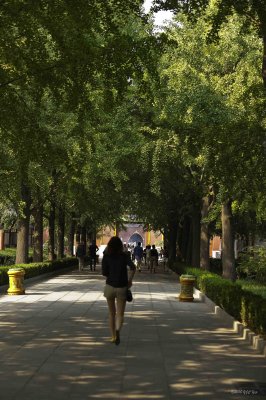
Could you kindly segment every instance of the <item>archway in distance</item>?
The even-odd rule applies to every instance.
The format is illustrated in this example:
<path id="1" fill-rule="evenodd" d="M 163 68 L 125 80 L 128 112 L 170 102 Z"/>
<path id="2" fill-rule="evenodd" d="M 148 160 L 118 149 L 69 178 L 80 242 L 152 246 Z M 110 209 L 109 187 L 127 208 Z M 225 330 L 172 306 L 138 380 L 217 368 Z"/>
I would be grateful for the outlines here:
<path id="1" fill-rule="evenodd" d="M 142 246 L 144 242 L 144 240 L 140 234 L 136 232 L 132 235 L 131 236 L 128 241 L 128 245 L 129 244 L 133 245 L 131 244 L 137 245 L 138 241 L 139 243 L 140 241 Z"/>

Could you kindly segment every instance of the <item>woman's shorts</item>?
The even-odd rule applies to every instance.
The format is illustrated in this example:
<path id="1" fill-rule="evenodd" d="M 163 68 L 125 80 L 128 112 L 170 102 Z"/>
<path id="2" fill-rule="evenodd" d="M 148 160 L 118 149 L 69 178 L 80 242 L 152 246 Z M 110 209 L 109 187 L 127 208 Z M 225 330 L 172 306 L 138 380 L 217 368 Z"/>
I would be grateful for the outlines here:
<path id="1" fill-rule="evenodd" d="M 104 289 L 104 297 L 109 300 L 117 298 L 118 299 L 126 300 L 126 297 L 127 287 L 117 288 L 111 286 L 107 284 L 106 285 Z"/>

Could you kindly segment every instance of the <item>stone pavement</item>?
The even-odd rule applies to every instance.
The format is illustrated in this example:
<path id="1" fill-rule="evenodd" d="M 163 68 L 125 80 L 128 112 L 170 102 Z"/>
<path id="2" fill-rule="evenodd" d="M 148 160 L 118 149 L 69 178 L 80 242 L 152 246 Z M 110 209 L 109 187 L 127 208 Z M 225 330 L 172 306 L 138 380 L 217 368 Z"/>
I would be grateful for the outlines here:
<path id="1" fill-rule="evenodd" d="M 26 294 L 19 296 L 0 295 L 0 400 L 62 400 L 111 399 L 182 399 L 224 399 L 241 399 L 245 398 L 266 399 L 263 393 L 263 382 L 265 391 L 266 373 L 265 357 L 254 350 L 235 333 L 227 321 L 214 314 L 208 305 L 198 298 L 192 303 L 180 303 L 177 298 L 180 289 L 175 273 L 165 273 L 161 270 L 154 274 L 144 271 L 136 273 L 133 287 L 134 301 L 127 304 L 124 326 L 121 335 L 121 344 L 117 346 L 109 342 L 108 317 L 106 301 L 102 294 L 105 279 L 100 274 L 98 265 L 96 273 L 84 270 L 81 274 L 76 270 L 62 275 L 33 282 L 25 282 Z"/>

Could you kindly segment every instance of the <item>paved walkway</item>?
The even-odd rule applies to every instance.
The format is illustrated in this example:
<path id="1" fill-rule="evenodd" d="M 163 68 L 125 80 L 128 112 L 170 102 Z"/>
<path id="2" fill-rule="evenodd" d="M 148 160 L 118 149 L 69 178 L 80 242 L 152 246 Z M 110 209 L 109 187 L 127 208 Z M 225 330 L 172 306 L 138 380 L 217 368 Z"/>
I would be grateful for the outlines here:
<path id="1" fill-rule="evenodd" d="M 226 322 L 211 311 L 207 304 L 197 299 L 192 303 L 182 303 L 177 300 L 179 288 L 175 274 L 163 273 L 150 274 L 146 271 L 136 273 L 133 289 L 134 301 L 127 306 L 124 325 L 119 346 L 109 343 L 108 318 L 106 301 L 102 294 L 105 279 L 98 273 L 73 271 L 64 275 L 32 283 L 26 283 L 26 295 L 18 296 L 0 295 L 0 400 L 62 400 L 111 399 L 181 399 L 209 399 L 214 400 L 243 399 L 246 394 L 249 398 L 266 399 L 263 395 L 251 395 L 262 391 L 263 383 L 265 389 L 266 375 L 265 357 L 259 354 L 233 332 Z"/>

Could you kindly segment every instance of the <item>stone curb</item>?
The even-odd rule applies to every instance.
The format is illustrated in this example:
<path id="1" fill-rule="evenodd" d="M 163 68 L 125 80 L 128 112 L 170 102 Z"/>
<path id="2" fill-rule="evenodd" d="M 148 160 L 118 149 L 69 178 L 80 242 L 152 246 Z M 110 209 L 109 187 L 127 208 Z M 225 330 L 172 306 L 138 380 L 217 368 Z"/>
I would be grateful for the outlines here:
<path id="1" fill-rule="evenodd" d="M 242 324 L 242 323 L 236 320 L 220 307 L 218 306 L 203 293 L 194 287 L 194 293 L 199 300 L 200 301 L 205 303 L 212 310 L 214 314 L 231 324 L 233 331 L 239 335 L 239 337 L 252 346 L 253 349 L 259 352 L 266 357 L 266 341 L 261 337 Z"/>

